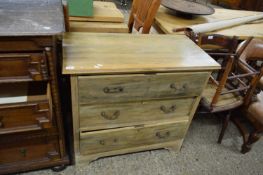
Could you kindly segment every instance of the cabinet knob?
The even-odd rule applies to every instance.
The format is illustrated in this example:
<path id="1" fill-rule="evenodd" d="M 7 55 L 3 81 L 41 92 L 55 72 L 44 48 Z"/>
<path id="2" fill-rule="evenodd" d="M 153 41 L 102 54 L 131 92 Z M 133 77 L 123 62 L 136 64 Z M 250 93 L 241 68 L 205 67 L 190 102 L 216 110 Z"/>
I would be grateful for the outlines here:
<path id="1" fill-rule="evenodd" d="M 51 47 L 45 47 L 45 51 L 49 51 L 47 52 L 51 51 Z"/>
<path id="2" fill-rule="evenodd" d="M 23 148 L 22 149 L 21 147 L 20 152 L 23 157 L 26 157 L 27 151 L 27 149 Z"/>
<path id="3" fill-rule="evenodd" d="M 3 128 L 4 127 L 3 120 L 3 116 L 0 116 L 0 128 Z"/>

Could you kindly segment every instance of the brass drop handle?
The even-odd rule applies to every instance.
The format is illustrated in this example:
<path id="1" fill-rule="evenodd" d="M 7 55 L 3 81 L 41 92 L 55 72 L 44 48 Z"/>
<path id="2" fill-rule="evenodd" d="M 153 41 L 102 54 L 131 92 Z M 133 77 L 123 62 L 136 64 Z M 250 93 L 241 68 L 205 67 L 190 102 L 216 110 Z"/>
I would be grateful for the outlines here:
<path id="1" fill-rule="evenodd" d="M 111 116 L 106 114 L 107 113 L 103 111 L 102 113 L 101 111 L 101 116 L 106 119 L 109 120 L 116 120 L 120 115 L 120 111 L 118 110 L 114 112 Z"/>
<path id="2" fill-rule="evenodd" d="M 27 149 L 23 148 L 20 149 L 20 153 L 21 153 L 23 157 L 26 157 L 27 151 Z"/>
<path id="3" fill-rule="evenodd" d="M 176 105 L 172 105 L 170 108 L 164 107 L 166 106 L 161 106 L 160 109 L 162 111 L 166 114 L 172 113 L 176 111 Z"/>
<path id="4" fill-rule="evenodd" d="M 159 132 L 156 133 L 156 136 L 161 139 L 164 139 L 170 136 L 170 132 L 168 131 L 167 131 L 163 133 Z"/>
<path id="5" fill-rule="evenodd" d="M 119 93 L 123 92 L 124 88 L 122 87 L 115 87 L 109 88 L 111 87 L 106 87 L 103 89 L 104 93 Z"/>
<path id="6" fill-rule="evenodd" d="M 0 116 L 0 128 L 4 128 L 3 120 L 3 116 Z"/>
<path id="7" fill-rule="evenodd" d="M 188 85 L 186 83 L 181 86 L 183 87 L 179 88 L 178 89 L 178 85 L 177 87 L 175 83 L 171 83 L 173 84 L 170 84 L 170 88 L 172 89 L 181 91 L 186 90 L 188 89 Z"/>

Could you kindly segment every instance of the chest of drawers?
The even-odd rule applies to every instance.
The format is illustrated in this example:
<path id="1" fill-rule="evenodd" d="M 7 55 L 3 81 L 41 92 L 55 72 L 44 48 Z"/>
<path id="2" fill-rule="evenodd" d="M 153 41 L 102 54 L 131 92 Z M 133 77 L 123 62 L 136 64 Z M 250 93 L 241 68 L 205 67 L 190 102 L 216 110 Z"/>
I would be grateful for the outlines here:
<path id="1" fill-rule="evenodd" d="M 200 99 L 201 94 L 213 69 L 218 69 L 219 65 L 185 36 L 173 36 L 133 35 L 125 34 L 121 35 L 107 34 L 91 34 L 71 33 L 65 35 L 63 46 L 64 52 L 63 69 L 63 73 L 70 75 L 71 85 L 74 133 L 74 143 L 76 160 L 77 164 L 91 161 L 101 157 L 161 148 L 165 148 L 177 151 L 180 149 L 185 135 L 187 131 Z"/>
<path id="2" fill-rule="evenodd" d="M 69 162 L 65 146 L 63 123 L 61 111 L 61 105 L 58 87 L 58 69 L 61 58 L 61 36 L 64 29 L 64 21 L 61 2 L 58 0 L 38 0 L 34 1 L 30 0 L 25 0 L 21 2 L 10 0 L 2 0 L 0 5 L 2 10 L 0 15 L 4 14 L 6 16 L 1 20 L 0 31 L 0 174 L 14 173 L 31 170 L 51 167 L 57 170 L 64 168 Z"/>

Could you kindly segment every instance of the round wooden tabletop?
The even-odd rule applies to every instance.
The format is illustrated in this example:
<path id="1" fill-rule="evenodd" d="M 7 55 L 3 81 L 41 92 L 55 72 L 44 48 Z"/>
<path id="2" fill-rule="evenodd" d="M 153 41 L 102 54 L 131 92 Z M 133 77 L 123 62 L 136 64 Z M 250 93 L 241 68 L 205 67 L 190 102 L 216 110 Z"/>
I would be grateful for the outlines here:
<path id="1" fill-rule="evenodd" d="M 162 5 L 174 11 L 187 14 L 196 15 L 209 15 L 214 13 L 215 12 L 213 8 L 207 5 L 198 3 L 194 1 L 178 0 L 162 0 Z"/>

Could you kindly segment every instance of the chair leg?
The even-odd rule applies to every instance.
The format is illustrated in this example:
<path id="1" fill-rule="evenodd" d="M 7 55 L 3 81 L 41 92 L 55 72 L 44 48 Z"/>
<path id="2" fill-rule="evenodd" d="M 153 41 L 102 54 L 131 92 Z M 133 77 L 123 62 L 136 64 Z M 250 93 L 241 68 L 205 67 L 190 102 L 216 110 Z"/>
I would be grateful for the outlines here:
<path id="1" fill-rule="evenodd" d="M 251 150 L 251 146 L 248 144 L 249 140 L 250 136 L 251 137 L 248 130 L 247 129 L 241 122 L 239 117 L 232 117 L 232 120 L 233 122 L 237 127 L 239 131 L 243 138 L 243 144 L 241 148 L 241 153 L 245 154 L 246 153 L 250 151 Z"/>
<path id="2" fill-rule="evenodd" d="M 253 133 L 250 133 L 248 138 L 246 142 L 245 141 L 241 148 L 241 153 L 245 154 L 246 153 L 250 151 L 251 149 L 252 144 L 258 140 L 259 139 L 256 135 L 256 132 L 251 132 Z"/>
<path id="3" fill-rule="evenodd" d="M 217 142 L 220 144 L 221 144 L 224 134 L 229 122 L 231 114 L 231 112 L 229 112 L 226 116 L 223 122 L 222 128 Z"/>
<path id="4" fill-rule="evenodd" d="M 241 154 L 242 153 L 244 154 L 250 151 L 252 147 L 252 144 L 256 142 L 260 139 L 260 136 L 257 135 L 257 130 L 256 130 L 251 133 L 250 134 L 248 139 L 247 142 L 245 142 L 242 146 Z"/>
<path id="5" fill-rule="evenodd" d="M 244 143 L 241 148 L 241 153 L 244 154 L 250 151 L 251 149 L 251 145 L 246 145 L 248 144 Z"/>
<path id="6" fill-rule="evenodd" d="M 245 154 L 246 153 L 250 151 L 252 147 L 252 144 L 258 141 L 260 138 L 259 134 L 261 131 L 257 129 L 255 129 L 251 132 L 249 132 L 249 130 L 244 126 L 246 125 L 243 125 L 239 117 L 234 117 L 234 116 L 231 118 L 234 124 L 236 125 L 240 132 L 243 138 L 243 144 L 241 148 L 241 153 Z"/>
<path id="7" fill-rule="evenodd" d="M 257 130 L 256 130 L 250 134 L 248 140 L 248 144 L 250 145 L 256 142 L 260 139 L 260 135 L 259 137 Z"/>

